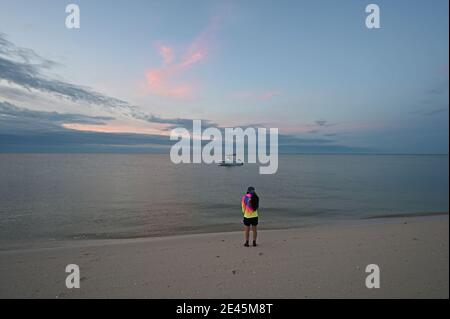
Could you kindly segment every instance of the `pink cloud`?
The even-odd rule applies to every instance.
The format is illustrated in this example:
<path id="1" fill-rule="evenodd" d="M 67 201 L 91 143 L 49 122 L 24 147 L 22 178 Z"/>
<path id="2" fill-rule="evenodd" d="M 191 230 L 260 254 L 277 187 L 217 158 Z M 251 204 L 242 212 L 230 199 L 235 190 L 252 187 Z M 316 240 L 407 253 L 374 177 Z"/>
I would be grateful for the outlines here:
<path id="1" fill-rule="evenodd" d="M 146 123 L 133 122 L 127 121 L 117 121 L 113 121 L 113 122 L 102 125 L 88 124 L 70 123 L 66 123 L 62 124 L 63 127 L 74 130 L 107 133 L 124 133 L 147 134 L 156 134 L 160 135 L 167 134 L 163 125 L 154 125 L 151 127 Z"/>
<path id="2" fill-rule="evenodd" d="M 194 85 L 191 81 L 183 79 L 189 71 L 197 65 L 205 60 L 211 50 L 212 43 L 220 20 L 217 17 L 212 19 L 210 23 L 202 33 L 188 45 L 185 52 L 180 54 L 181 58 L 177 61 L 174 49 L 166 45 L 158 45 L 157 49 L 162 59 L 162 66 L 150 69 L 145 72 L 147 88 L 153 94 L 166 97 L 184 99 L 193 97 Z"/>
<path id="3" fill-rule="evenodd" d="M 179 77 L 191 66 L 199 61 L 199 59 L 194 57 L 189 56 L 181 62 L 176 64 L 166 65 L 155 69 L 151 69 L 146 72 L 147 85 L 151 93 L 161 96 L 175 98 L 186 98 L 190 97 L 193 89 L 193 84 L 184 82 L 182 83 L 177 82 L 177 77 Z"/>
<path id="4" fill-rule="evenodd" d="M 166 64 L 170 64 L 174 59 L 174 54 L 173 49 L 165 45 L 158 45 L 158 47 L 157 48 L 159 53 L 163 60 L 163 63 Z"/>

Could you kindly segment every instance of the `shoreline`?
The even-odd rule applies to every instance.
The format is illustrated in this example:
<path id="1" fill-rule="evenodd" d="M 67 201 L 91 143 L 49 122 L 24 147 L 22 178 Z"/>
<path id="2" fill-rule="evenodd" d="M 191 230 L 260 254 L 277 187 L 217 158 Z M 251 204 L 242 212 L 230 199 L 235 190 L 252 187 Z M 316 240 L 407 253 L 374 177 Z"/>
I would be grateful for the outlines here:
<path id="1" fill-rule="evenodd" d="M 184 235 L 167 237 L 88 241 L 73 243 L 63 247 L 0 251 L 0 298 L 7 298 L 448 298 L 449 275 L 449 216 L 397 218 L 360 224 L 337 224 L 279 230 L 263 230 L 259 232 L 259 247 L 243 248 L 243 232 L 232 232 Z M 81 273 L 81 288 L 68 290 L 65 286 L 65 265 L 74 263 L 79 265 Z M 381 289 L 367 289 L 365 285 L 365 267 L 371 263 L 379 264 L 381 271 Z"/>
<path id="2" fill-rule="evenodd" d="M 52 249 L 63 249 L 73 247 L 82 247 L 113 244 L 129 242 L 131 243 L 136 242 L 182 238 L 188 238 L 201 236 L 216 235 L 234 233 L 242 234 L 242 230 L 229 230 L 224 229 L 217 231 L 206 231 L 184 232 L 180 234 L 165 234 L 158 236 L 143 236 L 99 238 L 86 238 L 45 240 L 39 241 L 36 246 L 29 248 L 22 248 L 29 243 L 25 242 L 15 247 L 12 245 L 0 247 L 0 254 L 4 252 L 26 251 L 30 251 Z M 318 227 L 331 226 L 356 226 L 378 224 L 387 224 L 399 222 L 404 219 L 417 219 L 419 220 L 438 219 L 445 216 L 449 217 L 449 212 L 440 212 L 422 213 L 411 213 L 387 215 L 371 216 L 358 219 L 331 219 L 300 225 L 273 227 L 259 227 L 258 231 L 264 232 L 294 230 L 300 230 Z M 205 230 L 209 227 L 204 227 Z"/>

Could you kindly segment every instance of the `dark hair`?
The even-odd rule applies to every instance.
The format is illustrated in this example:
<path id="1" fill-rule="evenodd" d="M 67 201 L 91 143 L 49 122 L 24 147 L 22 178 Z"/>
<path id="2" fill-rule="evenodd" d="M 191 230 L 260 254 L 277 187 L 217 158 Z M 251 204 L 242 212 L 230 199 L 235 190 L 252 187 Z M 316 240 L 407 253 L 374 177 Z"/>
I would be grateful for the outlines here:
<path id="1" fill-rule="evenodd" d="M 255 188 L 251 186 L 249 188 L 248 186 L 247 193 L 250 193 L 255 192 Z"/>
<path id="2" fill-rule="evenodd" d="M 258 195 L 254 192 L 253 193 L 252 191 L 251 196 L 250 204 L 253 210 L 256 211 L 259 207 L 259 199 Z"/>

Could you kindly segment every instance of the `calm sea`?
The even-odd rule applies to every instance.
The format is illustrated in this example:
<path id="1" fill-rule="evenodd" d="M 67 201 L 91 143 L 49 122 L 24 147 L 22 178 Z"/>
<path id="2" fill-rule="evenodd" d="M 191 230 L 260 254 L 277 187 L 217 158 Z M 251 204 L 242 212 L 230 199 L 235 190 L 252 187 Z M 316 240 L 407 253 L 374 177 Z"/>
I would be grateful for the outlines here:
<path id="1" fill-rule="evenodd" d="M 260 175 L 256 164 L 230 168 L 199 164 L 173 165 L 168 155 L 126 154 L 0 154 L 0 248 L 15 246 L 23 247 L 42 242 L 79 239 L 129 238 L 241 229 L 240 199 L 247 187 L 254 186 L 259 194 L 261 228 L 279 228 L 345 220 L 356 220 L 388 215 L 445 212 L 449 211 L 449 156 L 405 156 L 355 155 L 282 155 L 279 159 L 279 169 L 276 175 Z"/>

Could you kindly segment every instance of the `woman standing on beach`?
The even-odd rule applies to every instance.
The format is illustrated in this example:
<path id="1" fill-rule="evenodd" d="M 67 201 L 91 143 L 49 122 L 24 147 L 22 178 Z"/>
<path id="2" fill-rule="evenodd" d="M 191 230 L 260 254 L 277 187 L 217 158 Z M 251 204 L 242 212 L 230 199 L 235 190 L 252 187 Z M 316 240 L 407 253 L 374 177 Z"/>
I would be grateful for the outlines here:
<path id="1" fill-rule="evenodd" d="M 244 246 L 249 248 L 249 240 L 250 226 L 252 227 L 253 237 L 253 246 L 257 246 L 256 242 L 257 236 L 258 214 L 259 202 L 259 198 L 255 192 L 255 188 L 250 186 L 247 190 L 247 192 L 242 198 L 241 203 L 242 211 L 244 215 L 243 223 L 244 223 L 245 242 Z"/>

